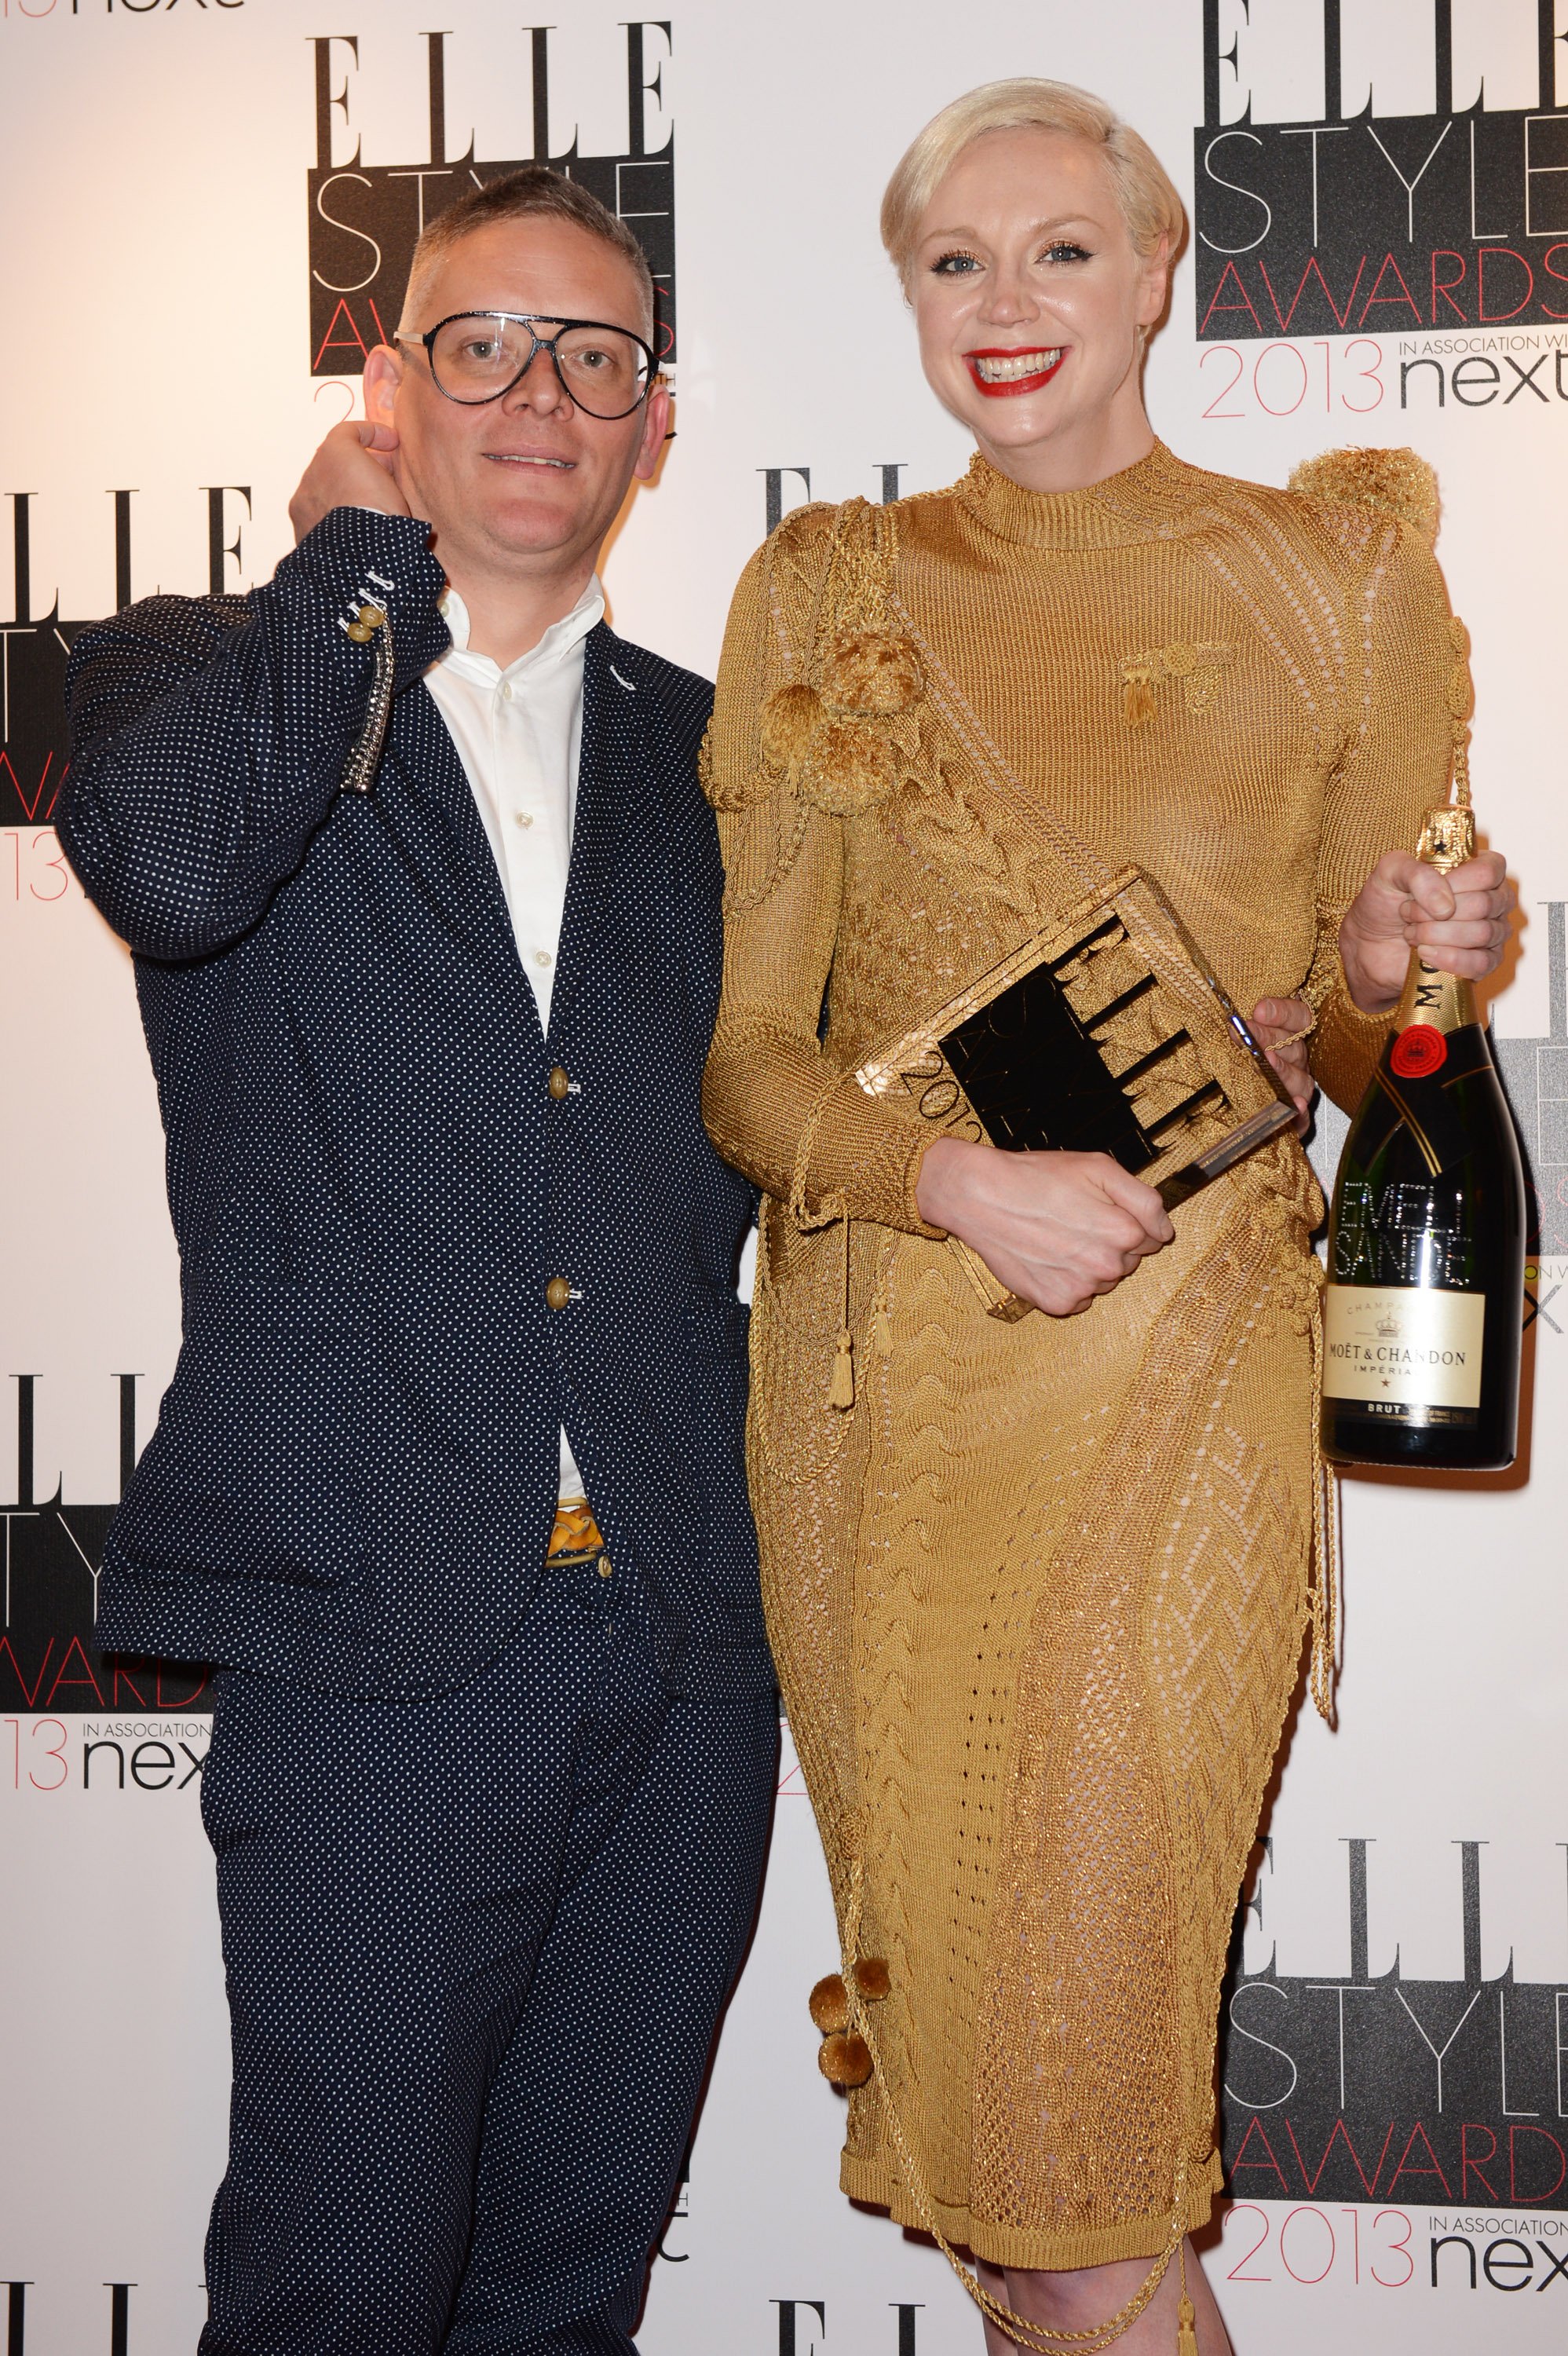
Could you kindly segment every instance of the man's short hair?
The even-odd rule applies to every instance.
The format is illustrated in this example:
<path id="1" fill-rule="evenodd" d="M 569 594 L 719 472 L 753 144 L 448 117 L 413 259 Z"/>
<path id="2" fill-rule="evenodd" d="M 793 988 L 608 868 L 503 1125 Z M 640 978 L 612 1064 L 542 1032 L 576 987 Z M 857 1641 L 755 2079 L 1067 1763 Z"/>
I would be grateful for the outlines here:
<path id="1" fill-rule="evenodd" d="M 654 322 L 654 288 L 650 266 L 640 241 L 625 223 L 584 187 L 548 166 L 531 164 L 469 193 L 438 214 L 425 228 L 414 249 L 401 317 L 410 328 L 420 325 L 419 311 L 441 263 L 462 238 L 498 222 L 539 217 L 566 220 L 615 250 L 635 273 L 650 332 Z"/>

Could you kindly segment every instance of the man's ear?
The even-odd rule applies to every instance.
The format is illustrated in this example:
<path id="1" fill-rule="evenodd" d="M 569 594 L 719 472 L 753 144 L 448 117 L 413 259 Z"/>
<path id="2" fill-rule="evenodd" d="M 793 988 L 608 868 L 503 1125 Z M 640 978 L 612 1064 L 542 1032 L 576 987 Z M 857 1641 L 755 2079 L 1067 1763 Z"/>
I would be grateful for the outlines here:
<path id="1" fill-rule="evenodd" d="M 642 435 L 634 473 L 635 479 L 649 480 L 656 472 L 664 444 L 669 434 L 672 400 L 667 388 L 660 383 L 650 391 L 645 402 Z"/>
<path id="2" fill-rule="evenodd" d="M 367 356 L 363 374 L 363 397 L 366 418 L 370 422 L 392 425 L 395 397 L 403 377 L 405 363 L 402 354 L 393 347 L 379 343 Z"/>

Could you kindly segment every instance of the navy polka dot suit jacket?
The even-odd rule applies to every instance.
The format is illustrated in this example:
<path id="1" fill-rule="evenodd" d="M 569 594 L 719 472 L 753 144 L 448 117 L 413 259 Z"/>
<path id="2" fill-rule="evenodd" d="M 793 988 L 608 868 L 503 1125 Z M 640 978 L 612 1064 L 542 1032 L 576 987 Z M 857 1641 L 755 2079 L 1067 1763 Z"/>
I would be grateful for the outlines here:
<path id="1" fill-rule="evenodd" d="M 168 1191 L 183 1271 L 183 1344 L 174 1381 L 108 1537 L 98 1634 L 107 1648 L 245 1665 L 338 1691 L 410 1697 L 451 1688 L 491 1658 L 520 1619 L 542 1569 L 564 1422 L 614 1559 L 642 1575 L 656 1603 L 663 1669 L 674 1692 L 764 1691 L 771 1682 L 742 1461 L 747 1318 L 734 1280 L 752 1197 L 704 1133 L 699 1090 L 720 985 L 720 866 L 715 828 L 694 772 L 711 689 L 600 626 L 586 641 L 582 750 L 569 889 L 547 1043 L 467 776 L 421 675 L 449 641 L 435 603 L 444 581 L 418 521 L 336 509 L 248 598 L 152 598 L 78 638 L 69 676 L 74 745 L 59 830 L 89 894 L 131 947 L 166 1135 Z M 399 683 L 380 774 L 368 796 L 338 787 L 365 712 L 372 656 L 340 627 L 371 573 L 385 583 Z M 560 1277 L 572 1297 L 551 1310 L 545 1288 Z M 559 1100 L 548 1082 L 559 1065 L 573 1085 Z"/>

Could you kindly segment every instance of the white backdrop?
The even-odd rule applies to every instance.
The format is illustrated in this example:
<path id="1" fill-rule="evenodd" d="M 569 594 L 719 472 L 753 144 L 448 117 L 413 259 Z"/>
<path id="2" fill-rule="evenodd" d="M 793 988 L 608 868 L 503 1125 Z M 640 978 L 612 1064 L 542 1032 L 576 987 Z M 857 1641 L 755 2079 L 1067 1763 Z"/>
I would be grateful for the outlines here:
<path id="1" fill-rule="evenodd" d="M 1211 2267 L 1242 2356 L 1560 2350 L 1568 2322 L 1568 1617 L 1562 1574 L 1568 1348 L 1568 881 L 1560 558 L 1568 519 L 1568 301 L 1552 234 L 1563 120 L 1539 62 L 1568 57 L 1568 35 L 1527 0 L 1132 0 L 1091 12 L 1059 1 L 672 3 L 672 19 L 639 28 L 645 150 L 674 168 L 620 176 L 628 214 L 675 189 L 679 430 L 657 485 L 632 503 L 606 566 L 616 627 L 710 673 L 731 582 L 778 499 L 926 488 L 959 472 L 966 448 L 927 394 L 874 224 L 882 180 L 910 134 L 949 96 L 992 75 L 1046 71 L 1104 91 L 1147 133 L 1184 187 L 1209 155 L 1207 212 L 1148 368 L 1156 426 L 1184 457 L 1275 482 L 1302 456 L 1340 442 L 1413 442 L 1439 466 L 1447 510 L 1438 551 L 1476 641 L 1477 796 L 1484 827 L 1512 856 L 1526 918 L 1495 1019 L 1543 1203 L 1531 1441 L 1516 1472 L 1486 1480 L 1346 1484 L 1346 1660 L 1339 1734 L 1298 1718 L 1258 1856 L 1229 2062 L 1235 2202 Z M 0 170 L 6 363 L 0 380 L 0 989 L 5 1261 L 0 1459 L 0 1838 L 6 1906 L 0 1954 L 0 2350 L 32 2356 L 170 2356 L 196 2341 L 206 2208 L 222 2161 L 227 2058 L 210 1869 L 195 1805 L 207 1721 L 183 1685 L 106 1684 L 85 1636 L 102 1522 L 118 1492 L 127 1397 L 143 1445 L 177 1345 L 176 1270 L 162 1195 L 161 1142 L 125 958 L 67 876 L 47 822 L 60 761 L 50 696 L 61 631 L 132 594 L 208 586 L 214 538 L 226 586 L 263 580 L 288 543 L 285 499 L 320 432 L 355 402 L 355 380 L 313 375 L 307 172 L 317 164 L 319 60 L 337 172 L 424 169 L 432 155 L 514 161 L 533 153 L 539 37 L 493 0 L 466 0 L 442 44 L 444 134 L 432 145 L 430 11 L 410 0 L 0 0 Z M 648 2305 L 650 2356 L 976 2351 L 978 2324 L 935 2256 L 835 2190 L 839 2104 L 817 2076 L 805 1992 L 837 1954 L 810 1813 L 787 1762 L 763 1915 Z M 628 32 L 616 6 L 560 0 L 548 37 L 549 154 L 628 155 Z M 1272 262 L 1287 209 L 1258 176 L 1308 155 L 1261 133 L 1362 114 L 1365 123 L 1313 140 L 1324 241 Z M 1519 273 L 1440 294 L 1487 242 L 1533 265 L 1541 292 L 1512 314 Z M 1336 312 L 1288 305 L 1309 252 L 1320 252 Z M 1488 145 L 1533 110 L 1525 182 Z M 321 275 L 353 280 L 364 240 L 316 249 Z M 1370 258 L 1352 297 L 1347 261 L 1339 207 Z M 1371 126 L 1399 184 L 1367 180 Z M 345 181 L 327 203 L 348 220 L 366 183 Z"/>

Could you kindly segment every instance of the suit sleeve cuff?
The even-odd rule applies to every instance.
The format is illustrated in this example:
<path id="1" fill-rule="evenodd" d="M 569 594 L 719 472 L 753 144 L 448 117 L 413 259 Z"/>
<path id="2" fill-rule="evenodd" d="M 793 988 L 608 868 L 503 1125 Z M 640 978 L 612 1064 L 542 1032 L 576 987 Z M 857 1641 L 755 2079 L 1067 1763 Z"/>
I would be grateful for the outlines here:
<path id="1" fill-rule="evenodd" d="M 304 537 L 279 572 L 294 569 L 321 601 L 323 624 L 350 657 L 361 654 L 343 631 L 362 603 L 379 603 L 389 616 L 399 688 L 413 683 L 451 644 L 450 634 L 437 604 L 446 586 L 445 573 L 429 548 L 430 525 L 420 519 L 390 516 L 373 509 L 344 507 L 334 509 Z"/>

